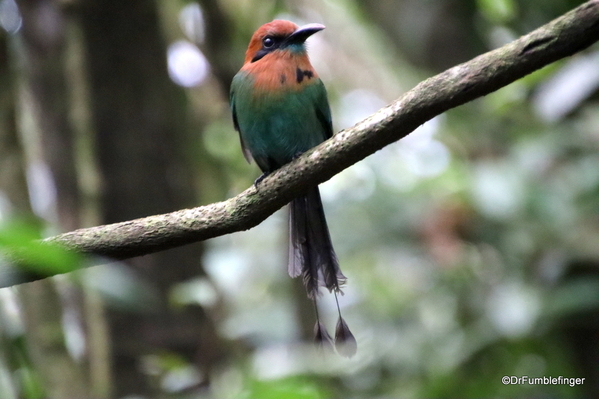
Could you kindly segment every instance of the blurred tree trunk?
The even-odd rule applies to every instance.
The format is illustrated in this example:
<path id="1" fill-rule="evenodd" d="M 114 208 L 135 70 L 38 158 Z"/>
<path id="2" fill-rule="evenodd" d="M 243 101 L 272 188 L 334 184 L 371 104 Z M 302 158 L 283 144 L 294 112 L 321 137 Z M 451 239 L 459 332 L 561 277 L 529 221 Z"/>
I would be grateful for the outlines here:
<path id="1" fill-rule="evenodd" d="M 23 40 L 22 53 L 24 97 L 21 103 L 24 112 L 23 119 L 24 133 L 28 135 L 31 151 L 29 159 L 37 165 L 44 163 L 51 172 L 51 190 L 42 194 L 54 197 L 51 211 L 44 216 L 58 222 L 61 228 L 67 231 L 80 227 L 79 218 L 79 192 L 75 165 L 73 132 L 69 120 L 69 102 L 65 66 L 66 61 L 65 46 L 66 21 L 59 7 L 59 1 L 24 0 L 19 3 L 23 18 L 23 27 L 21 31 Z M 26 117 L 30 117 L 33 123 L 28 124 Z"/>
<path id="2" fill-rule="evenodd" d="M 65 71 L 65 22 L 57 1 L 26 0 L 19 3 L 23 18 L 22 39 L 22 84 L 21 119 L 32 150 L 29 155 L 30 162 L 39 167 L 47 166 L 51 176 L 37 176 L 49 179 L 50 191 L 41 194 L 51 197 L 51 208 L 45 216 L 56 223 L 61 230 L 71 230 L 79 227 L 79 194 L 74 157 L 74 140 L 68 117 L 69 109 Z M 21 286 L 18 294 L 23 308 L 23 316 L 26 328 L 27 343 L 37 370 L 40 374 L 49 397 L 62 398 L 87 396 L 87 385 L 83 368 L 74 361 L 67 350 L 62 322 L 62 303 L 53 280 L 47 279 Z M 27 120 L 33 121 L 28 125 Z"/>
<path id="3" fill-rule="evenodd" d="M 21 217 L 30 213 L 28 194 L 25 177 L 23 148 L 17 134 L 16 119 L 15 88 L 9 59 L 8 42 L 8 36 L 0 27 L 0 199 L 0 215 L 5 218 L 4 212 L 8 213 L 12 216 Z M 2 298 L 0 302 L 0 350 L 0 371 L 5 375 L 16 370 L 14 359 L 21 355 L 30 361 L 19 342 L 23 342 L 18 334 L 10 334 L 8 319 Z M 19 398 L 19 381 L 17 376 L 13 379 L 4 378 L 0 383 L 0 394 L 8 399 Z"/>
<path id="4" fill-rule="evenodd" d="M 234 23 L 224 10 L 219 0 L 201 0 L 200 2 L 204 15 L 206 38 L 203 49 L 213 68 L 212 71 L 219 82 L 225 94 L 224 98 L 228 98 L 229 89 L 232 79 L 242 65 L 235 65 L 235 60 L 230 56 L 234 43 Z M 244 60 L 241 56 L 243 54 L 243 49 L 240 50 L 240 60 Z"/>
<path id="5" fill-rule="evenodd" d="M 168 78 L 166 64 L 166 46 L 160 31 L 156 2 L 152 0 L 127 1 L 115 0 L 88 1 L 81 2 L 80 14 L 89 68 L 93 118 L 99 162 L 102 178 L 102 222 L 109 223 L 174 210 L 195 204 L 193 181 L 185 150 L 186 104 L 183 93 Z M 134 394 L 155 395 L 142 367 L 143 356 L 168 352 L 175 353 L 195 363 L 203 374 L 205 383 L 212 367 L 223 354 L 213 323 L 200 306 L 188 306 L 174 310 L 169 307 L 170 291 L 176 284 L 204 274 L 201 264 L 202 246 L 196 245 L 135 259 L 129 262 L 145 281 L 153 285 L 159 294 L 160 302 L 149 314 L 126 313 L 115 310 L 108 311 L 113 345 L 113 369 L 116 397 Z"/>
<path id="6" fill-rule="evenodd" d="M 27 345 L 36 370 L 41 377 L 46 394 L 48 398 L 84 398 L 89 396 L 83 367 L 75 362 L 69 354 L 65 345 L 65 338 L 62 323 L 62 308 L 60 299 L 52 278 L 21 285 L 18 290 L 26 328 Z"/>
<path id="7" fill-rule="evenodd" d="M 8 41 L 5 33 L 0 30 L 0 194 L 5 195 L 10 205 L 10 210 L 13 214 L 22 215 L 30 213 L 29 200 L 25 177 L 24 164 L 24 156 L 21 144 L 17 135 L 16 118 L 15 92 L 13 76 L 9 63 Z"/>
<path id="8" fill-rule="evenodd" d="M 23 1 L 20 5 L 23 18 L 19 51 L 21 70 L 20 104 L 19 111 L 20 125 L 30 145 L 29 160 L 39 165 L 46 164 L 52 175 L 47 177 L 56 192 L 54 207 L 46 216 L 59 221 L 65 231 L 78 227 L 78 191 L 73 156 L 72 138 L 68 120 L 67 93 L 64 74 L 64 22 L 55 2 Z M 57 398 L 88 397 L 86 380 L 82 367 L 74 361 L 67 350 L 62 322 L 62 303 L 53 280 L 48 279 L 20 286 L 18 292 L 21 305 L 28 351 L 48 397 Z M 16 105 L 2 107 L 1 127 L 8 157 L 3 159 L 3 180 L 15 215 L 30 215 L 31 211 L 25 176 L 26 163 L 24 153 L 16 129 Z M 10 101 L 9 96 L 14 95 L 14 87 L 7 86 L 15 79 L 0 79 L 5 86 L 0 91 L 5 96 L 2 101 Z M 3 53 L 4 58 L 2 75 L 11 76 L 7 54 Z"/>

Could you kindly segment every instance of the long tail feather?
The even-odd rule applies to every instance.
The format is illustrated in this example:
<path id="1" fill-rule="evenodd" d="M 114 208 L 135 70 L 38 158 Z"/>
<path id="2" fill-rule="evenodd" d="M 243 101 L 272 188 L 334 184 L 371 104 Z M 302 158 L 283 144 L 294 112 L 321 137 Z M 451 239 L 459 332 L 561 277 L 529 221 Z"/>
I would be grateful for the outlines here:
<path id="1" fill-rule="evenodd" d="M 344 319 L 340 315 L 336 326 L 335 339 L 335 347 L 337 351 L 340 355 L 348 358 L 352 357 L 356 354 L 357 350 L 357 343 L 355 338 Z"/>
<path id="2" fill-rule="evenodd" d="M 345 357 L 351 357 L 355 355 L 357 351 L 357 343 L 355 338 L 342 316 L 338 298 L 335 292 L 335 299 L 337 307 L 339 317 L 338 322 L 336 327 L 335 338 L 335 346 L 338 354 Z"/>
<path id="3" fill-rule="evenodd" d="M 314 329 L 314 341 L 317 346 L 321 351 L 330 353 L 334 353 L 333 345 L 333 341 L 331 337 L 323 323 L 321 323 L 319 315 L 318 306 L 315 298 L 313 301 L 316 318 L 316 323 Z"/>
<path id="4" fill-rule="evenodd" d="M 323 324 L 319 321 L 317 321 L 314 328 L 314 332 L 315 336 L 314 341 L 318 348 L 320 350 L 327 353 L 333 353 L 334 351 L 333 340 Z"/>
<path id="5" fill-rule="evenodd" d="M 302 275 L 307 292 L 309 298 L 315 298 L 319 295 L 318 286 L 324 286 L 330 291 L 341 292 L 340 287 L 345 283 L 346 278 L 341 271 L 332 244 L 326 221 L 318 187 L 314 187 L 304 196 L 294 199 L 290 205 L 290 229 L 289 262 L 288 266 L 290 277 L 296 277 Z"/>

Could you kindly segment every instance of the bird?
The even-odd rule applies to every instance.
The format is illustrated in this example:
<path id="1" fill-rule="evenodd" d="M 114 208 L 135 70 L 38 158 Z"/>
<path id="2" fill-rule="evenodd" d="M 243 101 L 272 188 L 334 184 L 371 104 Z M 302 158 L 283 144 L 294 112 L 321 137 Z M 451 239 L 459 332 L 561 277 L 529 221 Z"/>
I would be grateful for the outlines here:
<path id="1" fill-rule="evenodd" d="M 324 25 L 314 23 L 301 26 L 286 20 L 273 20 L 257 29 L 251 38 L 245 55 L 244 64 L 231 82 L 230 101 L 234 127 L 239 134 L 242 151 L 248 162 L 254 161 L 263 173 L 255 182 L 257 188 L 264 177 L 333 136 L 332 118 L 325 86 L 310 62 L 305 43 L 310 36 L 324 29 Z M 316 316 L 315 341 L 320 348 L 333 349 L 333 340 L 320 319 L 316 300 L 321 294 L 318 287 L 323 286 L 335 294 L 339 316 L 336 329 L 334 347 L 341 356 L 351 357 L 357 352 L 357 343 L 341 314 L 337 297 L 347 279 L 341 271 L 328 228 L 319 190 L 317 185 L 308 190 L 305 194 L 293 199 L 289 205 L 289 250 L 288 271 L 292 279 L 301 276 L 309 299 L 313 300 Z"/>

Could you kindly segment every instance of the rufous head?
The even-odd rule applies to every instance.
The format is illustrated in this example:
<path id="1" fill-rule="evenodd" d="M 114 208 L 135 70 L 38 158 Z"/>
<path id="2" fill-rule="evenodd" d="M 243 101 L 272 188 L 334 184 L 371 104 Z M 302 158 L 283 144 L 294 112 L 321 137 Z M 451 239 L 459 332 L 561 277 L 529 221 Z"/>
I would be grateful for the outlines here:
<path id="1" fill-rule="evenodd" d="M 291 21 L 283 20 L 275 20 L 263 25 L 253 34 L 246 52 L 245 63 L 250 63 L 258 61 L 270 53 L 291 48 L 300 52 L 305 52 L 305 48 L 304 44 L 305 40 L 313 34 L 324 29 L 324 25 L 314 23 L 300 27 Z"/>

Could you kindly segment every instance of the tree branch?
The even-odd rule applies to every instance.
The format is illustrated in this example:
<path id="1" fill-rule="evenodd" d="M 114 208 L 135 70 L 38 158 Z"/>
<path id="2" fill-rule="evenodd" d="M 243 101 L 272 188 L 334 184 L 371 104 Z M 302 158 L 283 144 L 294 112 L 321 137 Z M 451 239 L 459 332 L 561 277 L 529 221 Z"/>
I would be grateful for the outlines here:
<path id="1" fill-rule="evenodd" d="M 116 259 L 123 259 L 155 252 L 251 228 L 312 186 L 326 181 L 341 171 L 387 145 L 401 139 L 422 124 L 445 111 L 490 93 L 555 61 L 573 54 L 599 40 L 599 0 L 591 0 L 525 36 L 496 50 L 491 51 L 424 81 L 394 102 L 351 128 L 341 131 L 333 137 L 267 177 L 259 184 L 228 200 L 200 207 L 118 223 L 78 230 L 46 239 L 45 243 L 56 244 L 81 253 L 98 255 Z"/>

